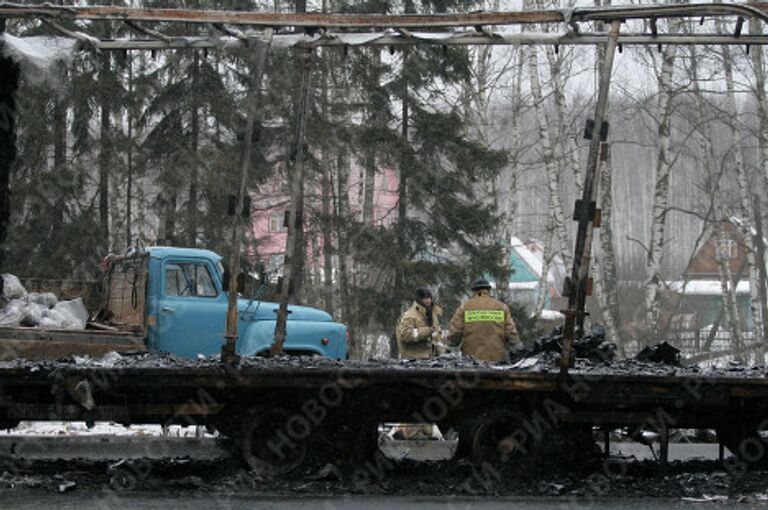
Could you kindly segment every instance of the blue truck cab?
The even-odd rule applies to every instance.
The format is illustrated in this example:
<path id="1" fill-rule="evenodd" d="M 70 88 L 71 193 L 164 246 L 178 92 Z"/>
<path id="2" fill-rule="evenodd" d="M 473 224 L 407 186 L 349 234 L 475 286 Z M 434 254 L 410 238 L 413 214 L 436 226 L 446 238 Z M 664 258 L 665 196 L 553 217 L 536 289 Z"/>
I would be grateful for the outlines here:
<path id="1" fill-rule="evenodd" d="M 220 353 L 224 341 L 228 295 L 224 287 L 224 270 L 221 256 L 209 250 L 171 247 L 148 247 L 113 259 L 107 273 L 108 304 L 113 321 L 144 331 L 147 351 L 168 353 L 184 357 L 208 356 Z M 288 354 L 319 355 L 337 359 L 347 359 L 347 328 L 342 324 L 335 322 L 327 312 L 309 307 L 289 305 L 284 351 Z M 237 352 L 244 356 L 256 356 L 266 353 L 274 341 L 278 304 L 240 296 L 238 300 L 238 327 Z"/>

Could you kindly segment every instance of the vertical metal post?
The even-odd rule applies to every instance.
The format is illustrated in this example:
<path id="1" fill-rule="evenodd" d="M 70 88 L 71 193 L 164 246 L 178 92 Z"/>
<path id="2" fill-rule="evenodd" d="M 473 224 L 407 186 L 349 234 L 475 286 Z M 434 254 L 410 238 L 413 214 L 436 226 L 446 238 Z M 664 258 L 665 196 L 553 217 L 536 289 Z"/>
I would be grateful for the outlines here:
<path id="1" fill-rule="evenodd" d="M 9 187 L 11 168 L 16 156 L 16 138 L 15 134 L 16 112 L 16 104 L 15 99 L 20 77 L 19 65 L 10 58 L 0 54 L 0 268 L 4 264 L 6 252 L 5 245 L 10 217 L 10 194 Z M 0 34 L 5 33 L 5 19 L 0 18 Z M 0 282 L 0 293 L 2 293 L 2 282 Z M 4 43 L 0 40 L 0 47 Z"/>
<path id="2" fill-rule="evenodd" d="M 243 234 L 241 209 L 244 205 L 253 146 L 253 134 L 257 118 L 260 113 L 260 91 L 265 71 L 268 53 L 272 38 L 273 29 L 267 29 L 265 33 L 265 39 L 256 41 L 258 49 L 252 57 L 252 81 L 247 100 L 247 114 L 239 165 L 239 185 L 236 198 L 233 222 L 232 240 L 228 262 L 229 270 L 229 291 L 226 324 L 225 343 L 222 347 L 221 352 L 222 362 L 233 364 L 237 362 L 236 343 L 238 336 L 238 296 L 237 281 L 240 270 L 240 252 Z M 249 50 L 252 50 L 251 45 L 253 41 L 249 39 Z"/>
<path id="3" fill-rule="evenodd" d="M 663 467 L 667 467 L 669 458 L 669 429 L 666 424 L 662 424 L 660 431 L 660 462 Z"/>
<path id="4" fill-rule="evenodd" d="M 588 275 L 590 260 L 593 229 L 597 218 L 595 205 L 599 192 L 598 168 L 601 157 L 601 135 L 607 111 L 609 90 L 613 63 L 617 45 L 621 20 L 611 21 L 611 26 L 605 46 L 605 55 L 599 78 L 598 93 L 595 109 L 586 169 L 585 173 L 582 198 L 577 203 L 577 209 L 574 216 L 578 223 L 573 266 L 570 281 L 565 290 L 568 297 L 568 306 L 564 325 L 560 372 L 562 376 L 566 376 L 573 362 L 572 351 L 577 324 L 579 328 L 579 335 L 583 334 L 583 322 L 585 310 L 586 298 L 591 290 Z"/>
<path id="5" fill-rule="evenodd" d="M 270 349 L 269 356 L 275 356 L 282 353 L 287 330 L 288 303 L 291 291 L 291 287 L 301 276 L 297 271 L 296 258 L 304 256 L 305 245 L 297 243 L 303 227 L 301 210 L 303 206 L 300 199 L 303 195 L 304 177 L 307 156 L 306 137 L 307 122 L 310 108 L 313 49 L 303 49 L 301 55 L 302 61 L 301 82 L 295 140 L 295 161 L 289 171 L 291 171 L 291 190 L 288 232 L 287 236 L 285 260 L 283 268 L 283 280 L 276 323 L 274 343 Z"/>

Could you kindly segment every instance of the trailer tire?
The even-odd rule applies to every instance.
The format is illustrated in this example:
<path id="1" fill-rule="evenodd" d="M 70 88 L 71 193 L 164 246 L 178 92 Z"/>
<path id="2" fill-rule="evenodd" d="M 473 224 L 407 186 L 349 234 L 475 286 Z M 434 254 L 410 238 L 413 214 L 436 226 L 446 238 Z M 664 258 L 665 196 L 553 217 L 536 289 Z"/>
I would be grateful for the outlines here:
<path id="1" fill-rule="evenodd" d="M 477 418 L 469 420 L 460 425 L 458 454 L 469 457 L 476 464 L 490 463 L 495 464 L 501 464 L 527 453 L 522 445 L 516 445 L 506 440 L 520 428 L 523 422 L 523 416 L 511 411 L 490 411 Z"/>
<path id="2" fill-rule="evenodd" d="M 718 442 L 728 448 L 733 455 L 742 466 L 749 467 L 764 467 L 768 466 L 768 443 L 762 438 L 757 430 L 752 430 L 748 427 L 741 429 L 733 427 L 723 427 L 716 429 Z"/>
<path id="3" fill-rule="evenodd" d="M 307 456 L 309 436 L 312 430 L 294 430 L 291 425 L 293 418 L 299 415 L 280 408 L 256 409 L 246 415 L 239 438 L 239 445 L 241 454 L 245 462 L 253 471 L 274 476 L 286 474 L 300 467 L 305 461 Z"/>

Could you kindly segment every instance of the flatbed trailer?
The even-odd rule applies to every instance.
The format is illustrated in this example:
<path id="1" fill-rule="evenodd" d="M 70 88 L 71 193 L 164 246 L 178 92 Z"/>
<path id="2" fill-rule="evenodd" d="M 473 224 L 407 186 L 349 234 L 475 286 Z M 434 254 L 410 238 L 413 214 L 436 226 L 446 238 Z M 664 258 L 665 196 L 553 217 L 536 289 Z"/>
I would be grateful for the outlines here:
<path id="1" fill-rule="evenodd" d="M 377 425 L 384 422 L 436 423 L 445 430 L 453 426 L 461 432 L 459 448 L 479 462 L 527 453 L 551 433 L 564 431 L 574 437 L 579 434 L 594 444 L 592 433 L 597 427 L 607 431 L 622 427 L 657 430 L 661 437 L 663 458 L 669 430 L 679 428 L 716 429 L 720 442 L 749 462 L 760 460 L 762 444 L 758 434 L 768 416 L 768 380 L 765 368 L 702 373 L 696 369 L 634 364 L 578 366 L 563 379 L 554 363 L 525 371 L 508 366 L 456 361 L 409 362 L 340 362 L 315 358 L 243 359 L 236 367 L 213 360 L 183 361 L 147 355 L 123 358 L 116 363 L 43 363 L 13 362 L 0 364 L 0 421 L 5 428 L 24 420 L 110 421 L 125 424 L 206 425 L 234 439 L 246 461 L 254 467 L 284 472 L 301 464 L 309 452 L 323 452 L 312 444 L 338 445 L 338 451 L 319 454 L 338 456 L 340 451 L 367 456 L 375 446 Z"/>

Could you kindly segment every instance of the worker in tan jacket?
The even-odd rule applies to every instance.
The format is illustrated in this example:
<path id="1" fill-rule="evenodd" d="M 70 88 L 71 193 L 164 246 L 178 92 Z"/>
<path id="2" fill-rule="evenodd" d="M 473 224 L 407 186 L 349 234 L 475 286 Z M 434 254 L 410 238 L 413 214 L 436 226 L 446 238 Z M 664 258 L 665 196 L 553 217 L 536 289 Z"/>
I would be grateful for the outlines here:
<path id="1" fill-rule="evenodd" d="M 461 350 L 464 355 L 480 360 L 495 362 L 508 360 L 508 353 L 522 347 L 513 318 L 507 305 L 490 296 L 491 285 L 488 281 L 480 279 L 474 282 L 471 289 L 475 294 L 456 310 L 450 324 L 450 330 L 447 341 L 449 345 L 457 346 L 461 343 Z"/>
<path id="2" fill-rule="evenodd" d="M 441 338 L 440 318 L 442 313 L 441 307 L 433 303 L 433 298 L 429 289 L 423 287 L 416 289 L 416 299 L 411 306 L 399 319 L 396 331 L 396 335 L 400 359 L 419 359 L 430 358 L 436 354 L 433 342 Z"/>

